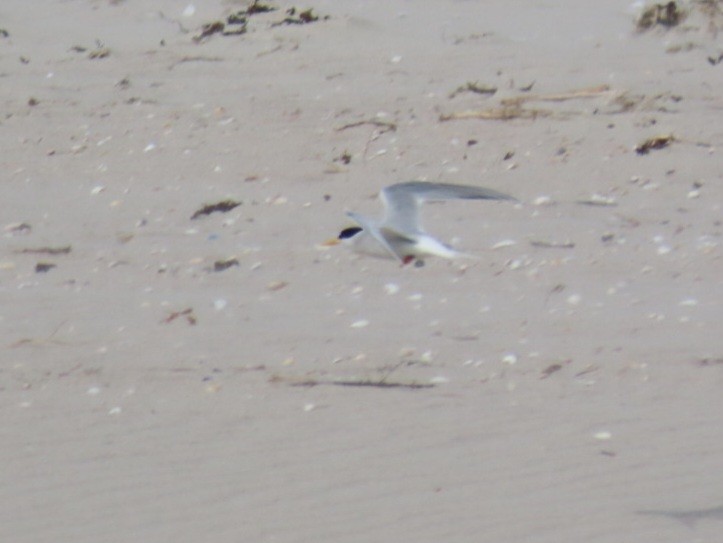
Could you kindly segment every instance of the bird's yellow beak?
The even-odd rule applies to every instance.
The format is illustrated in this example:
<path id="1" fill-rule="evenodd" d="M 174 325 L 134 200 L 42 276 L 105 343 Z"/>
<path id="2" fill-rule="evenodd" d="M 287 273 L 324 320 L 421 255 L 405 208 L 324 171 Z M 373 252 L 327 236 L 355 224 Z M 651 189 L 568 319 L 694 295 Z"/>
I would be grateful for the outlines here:
<path id="1" fill-rule="evenodd" d="M 321 244 L 322 246 L 327 247 L 331 247 L 339 244 L 340 240 L 337 238 L 331 238 Z"/>

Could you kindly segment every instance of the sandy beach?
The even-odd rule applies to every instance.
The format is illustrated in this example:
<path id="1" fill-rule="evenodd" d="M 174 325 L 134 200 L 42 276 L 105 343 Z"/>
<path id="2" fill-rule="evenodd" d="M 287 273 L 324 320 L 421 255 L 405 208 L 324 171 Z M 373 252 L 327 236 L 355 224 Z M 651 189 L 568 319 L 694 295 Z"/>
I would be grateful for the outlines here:
<path id="1" fill-rule="evenodd" d="M 644 6 L 627 1 L 315 0 L 310 3 L 168 0 L 4 0 L 0 6 L 0 165 L 0 404 L 1 416 L 0 540 L 17 543 L 178 542 L 462 542 L 637 543 L 720 542 L 723 525 L 723 198 L 723 2 L 681 2 L 641 17 Z M 412 179 L 483 186 L 514 195 L 516 202 L 447 202 L 424 207 L 424 225 L 433 234 L 479 259 L 430 260 L 420 269 L 322 244 L 350 224 L 345 212 L 382 213 L 376 193 L 389 184 Z"/>

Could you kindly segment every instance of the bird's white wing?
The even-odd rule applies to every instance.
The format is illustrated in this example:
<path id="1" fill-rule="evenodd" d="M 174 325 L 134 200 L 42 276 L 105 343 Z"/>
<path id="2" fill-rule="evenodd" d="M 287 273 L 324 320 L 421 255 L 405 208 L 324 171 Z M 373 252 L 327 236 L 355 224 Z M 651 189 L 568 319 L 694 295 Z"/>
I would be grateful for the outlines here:
<path id="1" fill-rule="evenodd" d="M 347 215 L 349 217 L 362 227 L 365 233 L 372 236 L 376 240 L 396 259 L 403 260 L 403 256 L 399 254 L 389 242 L 380 228 L 367 218 L 354 212 L 348 212 Z"/>
<path id="2" fill-rule="evenodd" d="M 511 196 L 488 188 L 454 184 L 432 183 L 417 181 L 413 181 L 391 185 L 385 188 L 380 192 L 380 197 L 386 208 L 386 213 L 383 224 L 405 234 L 413 234 L 423 232 L 419 220 L 419 207 L 422 202 L 436 200 L 467 199 L 476 199 L 515 200 Z"/>

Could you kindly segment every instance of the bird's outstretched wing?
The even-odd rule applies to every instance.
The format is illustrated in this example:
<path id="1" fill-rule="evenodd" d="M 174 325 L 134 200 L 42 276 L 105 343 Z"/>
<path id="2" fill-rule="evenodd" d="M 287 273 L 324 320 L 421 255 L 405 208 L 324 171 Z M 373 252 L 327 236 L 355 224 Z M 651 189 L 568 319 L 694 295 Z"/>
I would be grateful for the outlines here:
<path id="1" fill-rule="evenodd" d="M 383 222 L 385 226 L 409 234 L 423 232 L 419 220 L 419 206 L 425 201 L 461 199 L 475 199 L 516 200 L 511 196 L 488 188 L 465 185 L 412 181 L 392 185 L 385 188 L 380 192 L 380 197 L 386 209 L 386 214 Z"/>
<path id="2" fill-rule="evenodd" d="M 348 212 L 347 215 L 349 217 L 362 227 L 364 231 L 375 239 L 395 258 L 401 261 L 403 260 L 403 255 L 399 254 L 388 241 L 384 233 L 373 222 L 359 214 L 352 212 Z"/>

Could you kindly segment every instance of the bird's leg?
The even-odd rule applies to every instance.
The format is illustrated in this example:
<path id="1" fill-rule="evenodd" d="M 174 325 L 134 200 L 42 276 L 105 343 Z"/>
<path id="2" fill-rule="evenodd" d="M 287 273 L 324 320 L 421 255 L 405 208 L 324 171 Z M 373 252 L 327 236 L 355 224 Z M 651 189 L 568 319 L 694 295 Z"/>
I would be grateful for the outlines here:
<path id="1" fill-rule="evenodd" d="M 418 268 L 422 267 L 426 264 L 425 263 L 422 259 L 416 258 L 415 256 L 411 255 L 407 255 L 402 258 L 402 262 L 401 267 L 403 267 L 413 262 L 414 262 L 414 266 Z"/>

